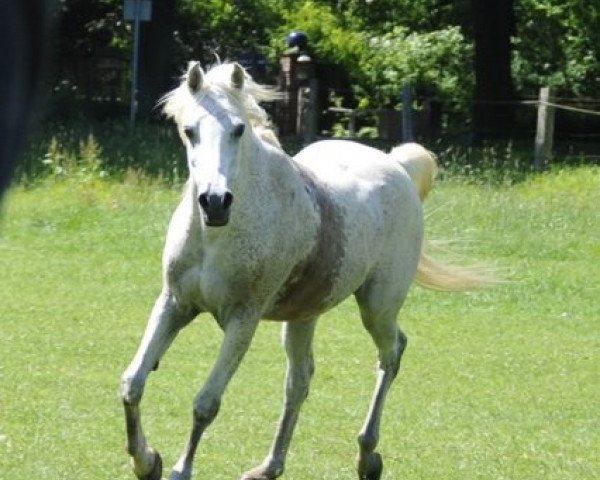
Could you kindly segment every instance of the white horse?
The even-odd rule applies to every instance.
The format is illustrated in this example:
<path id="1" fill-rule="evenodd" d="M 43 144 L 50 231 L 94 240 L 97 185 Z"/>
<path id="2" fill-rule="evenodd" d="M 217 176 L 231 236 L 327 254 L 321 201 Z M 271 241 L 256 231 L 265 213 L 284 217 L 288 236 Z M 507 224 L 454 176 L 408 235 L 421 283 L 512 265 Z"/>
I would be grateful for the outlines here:
<path id="1" fill-rule="evenodd" d="M 415 143 L 399 147 L 389 154 L 349 141 L 323 141 L 309 146 L 292 159 L 281 148 L 258 101 L 273 98 L 274 92 L 253 82 L 238 64 L 222 64 L 204 73 L 198 63 L 191 63 L 182 84 L 164 98 L 164 112 L 175 120 L 186 149 L 190 176 L 182 199 L 170 222 L 163 258 L 163 289 L 155 304 L 138 351 L 122 377 L 121 393 L 125 408 L 129 452 L 133 460 L 133 470 L 139 479 L 160 480 L 163 469 L 160 455 L 148 445 L 142 429 L 139 407 L 147 377 L 180 330 L 201 312 L 210 312 L 225 334 L 214 368 L 194 400 L 191 436 L 169 479 L 184 480 L 191 478 L 193 458 L 200 439 L 217 414 L 224 391 L 246 353 L 260 319 L 283 321 L 283 344 L 288 357 L 284 406 L 272 447 L 262 464 L 243 474 L 244 480 L 275 479 L 283 473 L 286 455 L 301 406 L 308 393 L 313 367 L 312 341 L 317 317 L 354 293 L 363 323 L 378 349 L 379 367 L 374 395 L 358 439 L 357 471 L 360 479 L 376 480 L 382 476 L 382 458 L 376 451 L 383 405 L 389 388 L 396 375 L 407 340 L 395 320 L 415 276 L 428 287 L 457 290 L 478 285 L 479 279 L 461 269 L 439 263 L 423 254 L 423 202 L 437 168 L 433 155 Z"/>

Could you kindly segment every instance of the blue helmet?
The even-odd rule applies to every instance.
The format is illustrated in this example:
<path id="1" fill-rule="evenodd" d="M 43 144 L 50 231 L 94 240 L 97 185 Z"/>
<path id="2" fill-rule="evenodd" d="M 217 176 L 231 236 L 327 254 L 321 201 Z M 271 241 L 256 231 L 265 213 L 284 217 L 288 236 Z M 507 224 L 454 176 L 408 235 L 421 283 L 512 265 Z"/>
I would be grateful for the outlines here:
<path id="1" fill-rule="evenodd" d="M 308 42 L 308 38 L 307 34 L 303 31 L 293 31 L 288 34 L 286 39 L 288 47 L 297 47 L 300 49 L 306 49 Z"/>

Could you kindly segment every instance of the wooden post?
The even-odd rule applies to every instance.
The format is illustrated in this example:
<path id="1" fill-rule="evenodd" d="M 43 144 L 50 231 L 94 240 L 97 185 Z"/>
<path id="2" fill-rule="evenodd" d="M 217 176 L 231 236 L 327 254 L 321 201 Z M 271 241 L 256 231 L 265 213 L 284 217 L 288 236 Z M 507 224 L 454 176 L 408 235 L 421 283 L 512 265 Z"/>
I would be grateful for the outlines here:
<path id="1" fill-rule="evenodd" d="M 306 118 L 307 114 L 307 105 L 309 101 L 308 94 L 308 87 L 300 87 L 297 92 L 296 105 L 295 134 L 302 136 L 304 135 Z"/>
<path id="2" fill-rule="evenodd" d="M 350 110 L 349 119 L 349 123 L 348 127 L 349 135 L 350 138 L 354 138 L 356 135 L 356 114 L 355 110 Z"/>
<path id="3" fill-rule="evenodd" d="M 306 121 L 306 127 L 304 141 L 306 146 L 316 140 L 318 128 L 319 111 L 318 104 L 318 80 L 312 77 L 309 81 L 309 99 L 307 116 Z"/>
<path id="4" fill-rule="evenodd" d="M 402 91 L 402 138 L 403 142 L 412 142 L 414 139 L 413 131 L 412 114 L 412 90 L 410 84 L 404 84 Z"/>
<path id="5" fill-rule="evenodd" d="M 310 79 L 308 87 L 300 87 L 298 91 L 297 106 L 296 133 L 303 137 L 304 145 L 308 145 L 316 140 L 318 125 L 318 81 L 314 78 Z"/>
<path id="6" fill-rule="evenodd" d="M 276 121 L 278 127 L 279 135 L 283 137 L 297 134 L 298 98 L 299 98 L 298 89 L 299 89 L 296 76 L 297 62 L 298 53 L 293 52 L 287 52 L 281 56 L 280 62 L 279 88 L 284 94 L 284 99 L 277 104 L 276 111 L 277 116 Z"/>
<path id="7" fill-rule="evenodd" d="M 551 159 L 552 155 L 554 126 L 555 108 L 547 104 L 551 102 L 552 96 L 550 87 L 541 87 L 539 95 L 537 126 L 534 150 L 534 168 L 537 170 L 543 170 Z"/>

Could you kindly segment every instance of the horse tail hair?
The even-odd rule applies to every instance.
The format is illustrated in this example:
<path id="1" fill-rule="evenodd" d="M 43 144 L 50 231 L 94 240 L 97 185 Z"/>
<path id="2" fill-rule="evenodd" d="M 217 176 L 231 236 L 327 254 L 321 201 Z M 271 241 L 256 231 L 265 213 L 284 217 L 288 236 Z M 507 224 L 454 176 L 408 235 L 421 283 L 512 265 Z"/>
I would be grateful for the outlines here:
<path id="1" fill-rule="evenodd" d="M 463 266 L 439 260 L 422 250 L 420 257 L 415 280 L 422 286 L 430 289 L 446 291 L 464 291 L 497 285 L 504 282 L 496 277 L 493 270 L 483 265 L 475 265 Z M 406 143 L 392 149 L 389 155 L 403 167 L 410 177 L 421 200 L 423 202 L 433 186 L 433 182 L 438 171 L 436 156 L 422 146 L 416 143 Z M 422 249 L 441 249 L 438 242 L 425 240 Z"/>
<path id="2" fill-rule="evenodd" d="M 423 201 L 431 189 L 438 170 L 436 156 L 422 146 L 416 143 L 407 143 L 393 148 L 389 154 L 395 161 L 399 162 L 409 175 L 413 182 L 416 188 L 421 201 Z"/>
<path id="3" fill-rule="evenodd" d="M 482 288 L 487 288 L 497 286 L 506 282 L 496 276 L 495 269 L 483 264 L 466 265 L 460 265 L 439 260 L 422 251 L 420 256 L 415 279 L 422 286 L 429 289 L 444 291 L 467 291 Z M 435 242 L 425 240 L 423 247 L 426 248 L 437 247 Z"/>

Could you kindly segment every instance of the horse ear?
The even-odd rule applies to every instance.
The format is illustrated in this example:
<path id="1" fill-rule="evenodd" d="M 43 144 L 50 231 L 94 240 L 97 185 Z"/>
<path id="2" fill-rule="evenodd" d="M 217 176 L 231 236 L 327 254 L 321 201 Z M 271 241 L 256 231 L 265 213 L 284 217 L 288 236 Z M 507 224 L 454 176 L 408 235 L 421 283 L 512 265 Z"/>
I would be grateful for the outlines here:
<path id="1" fill-rule="evenodd" d="M 203 80 L 204 76 L 199 62 L 190 62 L 186 78 L 188 87 L 192 93 L 196 93 L 202 88 Z"/>
<path id="2" fill-rule="evenodd" d="M 232 86 L 237 89 L 242 89 L 244 85 L 245 76 L 245 72 L 242 66 L 238 63 L 233 63 L 233 70 L 231 80 Z"/>

